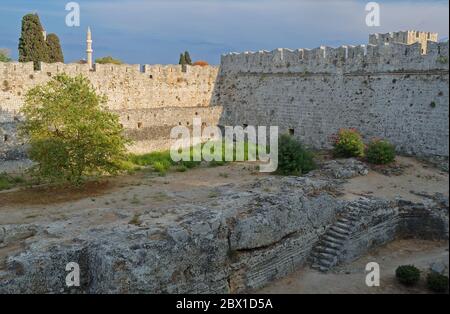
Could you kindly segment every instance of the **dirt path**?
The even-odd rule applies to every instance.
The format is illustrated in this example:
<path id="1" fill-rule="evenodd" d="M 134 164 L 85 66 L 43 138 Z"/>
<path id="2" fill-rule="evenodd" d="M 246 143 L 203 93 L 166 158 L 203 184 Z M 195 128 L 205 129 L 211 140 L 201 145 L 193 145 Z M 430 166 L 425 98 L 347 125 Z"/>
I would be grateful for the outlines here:
<path id="1" fill-rule="evenodd" d="M 388 199 L 392 199 L 399 197 L 413 201 L 420 201 L 421 197 L 411 192 L 433 194 L 438 192 L 448 196 L 449 178 L 449 174 L 430 166 L 425 163 L 409 157 L 397 157 L 397 163 L 405 168 L 403 174 L 396 176 L 388 176 L 376 171 L 371 170 L 367 176 L 358 177 L 351 179 L 344 186 L 345 193 L 344 198 L 349 200 L 357 198 L 361 195 L 368 195 Z"/>
<path id="2" fill-rule="evenodd" d="M 448 269 L 449 259 L 448 242 L 438 242 L 419 240 L 398 240 L 376 250 L 349 264 L 341 266 L 329 273 L 325 274 L 306 267 L 282 279 L 275 282 L 260 290 L 255 292 L 259 293 L 316 294 L 374 294 L 378 293 L 393 294 L 418 293 L 429 293 L 425 284 L 425 274 L 428 270 L 431 263 L 438 262 L 444 263 Z M 395 270 L 399 265 L 413 264 L 423 271 L 421 281 L 416 287 L 408 288 L 398 283 L 395 278 Z M 367 287 L 365 283 L 365 265 L 370 262 L 377 262 L 380 266 L 381 279 L 380 283 L 380 287 Z"/>

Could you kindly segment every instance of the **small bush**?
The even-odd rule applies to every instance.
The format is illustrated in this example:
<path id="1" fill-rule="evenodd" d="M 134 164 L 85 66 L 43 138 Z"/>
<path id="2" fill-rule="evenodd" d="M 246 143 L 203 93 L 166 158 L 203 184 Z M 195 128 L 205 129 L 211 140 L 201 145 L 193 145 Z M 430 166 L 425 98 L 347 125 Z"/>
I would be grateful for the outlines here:
<path id="1" fill-rule="evenodd" d="M 441 274 L 434 272 L 432 272 L 428 274 L 427 279 L 427 285 L 430 290 L 437 293 L 445 293 L 448 289 L 449 282 L 449 278 L 448 277 Z"/>
<path id="2" fill-rule="evenodd" d="M 394 161 L 396 156 L 395 146 L 389 142 L 385 140 L 373 140 L 368 146 L 366 153 L 367 160 L 371 163 L 376 164 L 386 164 L 390 163 Z"/>
<path id="3" fill-rule="evenodd" d="M 334 156 L 337 157 L 347 158 L 352 157 L 364 157 L 364 150 L 365 146 L 362 139 L 361 134 L 357 130 L 353 129 L 340 129 L 334 143 Z"/>
<path id="4" fill-rule="evenodd" d="M 396 270 L 396 277 L 402 284 L 406 285 L 411 286 L 417 283 L 420 279 L 420 270 L 414 266 L 412 265 L 402 265 L 404 266 L 399 266 Z"/>
<path id="5" fill-rule="evenodd" d="M 279 142 L 278 163 L 278 168 L 277 173 L 284 175 L 301 175 L 315 169 L 316 165 L 314 161 L 314 154 L 305 148 L 301 143 L 296 140 L 290 135 L 285 134 L 280 136 Z"/>

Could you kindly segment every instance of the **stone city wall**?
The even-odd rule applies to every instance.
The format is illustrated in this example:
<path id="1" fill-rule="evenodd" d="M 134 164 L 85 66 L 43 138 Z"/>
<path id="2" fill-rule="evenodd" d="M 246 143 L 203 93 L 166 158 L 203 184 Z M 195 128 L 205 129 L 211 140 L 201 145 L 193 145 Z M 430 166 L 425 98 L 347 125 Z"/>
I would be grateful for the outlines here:
<path id="1" fill-rule="evenodd" d="M 64 64 L 60 63 L 50 64 L 42 63 L 40 71 L 34 71 L 32 63 L 0 63 L 0 159 L 20 159 L 25 155 L 22 142 L 17 136 L 17 123 L 21 120 L 20 111 L 24 101 L 24 96 L 29 89 L 37 85 L 48 82 L 51 78 L 60 73 L 66 73 L 70 75 L 83 75 L 87 77 L 98 92 L 108 97 L 107 105 L 109 109 L 119 114 L 126 133 L 132 135 L 134 143 L 130 148 L 131 152 L 140 153 L 170 148 L 170 129 L 174 126 L 192 124 L 193 117 L 200 117 L 205 125 L 216 125 L 221 113 L 220 107 L 210 107 L 218 68 L 210 66 L 202 67 L 197 66 L 193 67 L 188 66 L 184 72 L 178 65 L 109 65 L 96 64 L 94 71 L 89 71 L 87 64 Z"/>
<path id="2" fill-rule="evenodd" d="M 217 104 L 223 107 L 222 125 L 279 125 L 282 132 L 289 132 L 314 148 L 329 148 L 331 144 L 330 137 L 341 128 L 353 127 L 359 129 L 367 140 L 376 137 L 386 138 L 396 145 L 398 150 L 403 153 L 426 156 L 430 155 L 449 156 L 449 89 L 448 42 L 438 43 L 429 41 L 427 54 L 421 54 L 421 43 L 409 45 L 395 43 L 378 45 L 344 46 L 337 48 L 322 47 L 310 50 L 306 49 L 293 50 L 279 49 L 270 52 L 264 51 L 253 53 L 229 54 L 222 57 L 220 73 L 217 84 L 218 94 Z"/>

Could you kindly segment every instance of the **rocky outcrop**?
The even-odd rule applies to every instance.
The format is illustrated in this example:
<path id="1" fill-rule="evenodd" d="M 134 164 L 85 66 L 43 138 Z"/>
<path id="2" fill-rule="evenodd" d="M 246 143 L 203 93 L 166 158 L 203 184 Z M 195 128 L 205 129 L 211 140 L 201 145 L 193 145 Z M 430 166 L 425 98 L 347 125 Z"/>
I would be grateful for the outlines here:
<path id="1" fill-rule="evenodd" d="M 353 259 L 370 249 L 400 236 L 448 238 L 448 207 L 435 200 L 418 204 L 400 201 L 392 202 L 376 199 L 362 199 L 355 201 L 346 201 L 335 198 L 336 179 L 274 177 L 262 178 L 243 186 L 223 186 L 221 198 L 199 204 L 167 205 L 166 211 L 180 213 L 171 219 L 167 218 L 164 222 L 158 221 L 152 211 L 145 212 L 131 225 L 131 213 L 117 209 L 97 209 L 117 215 L 117 220 L 86 227 L 77 216 L 61 221 L 28 225 L 3 225 L 0 229 L 0 257 L 5 256 L 4 261 L 0 261 L 0 293 L 236 293 L 258 288 L 297 269 L 313 257 L 321 270 L 329 269 L 336 264 Z M 70 261 L 80 264 L 81 287 L 67 287 L 65 279 L 67 275 L 66 266 Z M 15 249 L 15 253 L 1 254 Z"/>

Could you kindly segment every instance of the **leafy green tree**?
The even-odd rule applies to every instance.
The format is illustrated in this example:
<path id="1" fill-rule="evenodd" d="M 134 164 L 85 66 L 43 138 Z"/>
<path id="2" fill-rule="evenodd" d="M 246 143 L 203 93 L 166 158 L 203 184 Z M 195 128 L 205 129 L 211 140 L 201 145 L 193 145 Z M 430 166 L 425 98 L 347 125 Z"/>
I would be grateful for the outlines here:
<path id="1" fill-rule="evenodd" d="M 114 64 L 119 65 L 124 63 L 121 60 L 113 58 L 112 56 L 105 56 L 107 57 L 98 58 L 94 61 L 97 63 L 100 64 Z"/>
<path id="2" fill-rule="evenodd" d="M 60 74 L 44 85 L 40 85 L 33 88 L 26 94 L 25 103 L 22 109 L 25 121 L 21 128 L 21 135 L 28 139 L 30 145 L 29 156 L 38 164 L 33 170 L 33 174 L 40 178 L 53 182 L 69 182 L 76 185 L 82 183 L 84 178 L 91 175 L 113 174 L 119 171 L 125 159 L 127 141 L 122 134 L 123 128 L 117 115 L 107 111 L 105 107 L 106 97 L 97 95 L 94 89 L 88 80 L 82 76 L 70 77 L 65 74 Z"/>
<path id="3" fill-rule="evenodd" d="M 35 69 L 39 69 L 39 62 L 45 62 L 49 61 L 48 54 L 48 47 L 43 34 L 44 30 L 42 26 L 38 14 L 28 14 L 23 17 L 22 21 L 22 25 L 21 36 L 19 40 L 19 44 L 18 48 L 19 52 L 19 62 L 34 62 Z"/>
<path id="4" fill-rule="evenodd" d="M 185 59 L 187 65 L 192 65 L 192 60 L 188 51 L 185 51 L 184 55 Z"/>
<path id="5" fill-rule="evenodd" d="M 60 41 L 57 35 L 52 33 L 48 35 L 46 40 L 48 48 L 48 60 L 50 63 L 59 62 L 64 62 L 64 59 L 62 49 L 60 43 Z"/>
<path id="6" fill-rule="evenodd" d="M 6 49 L 0 49 L 0 62 L 9 62 L 13 60 L 9 57 L 9 51 Z"/>

